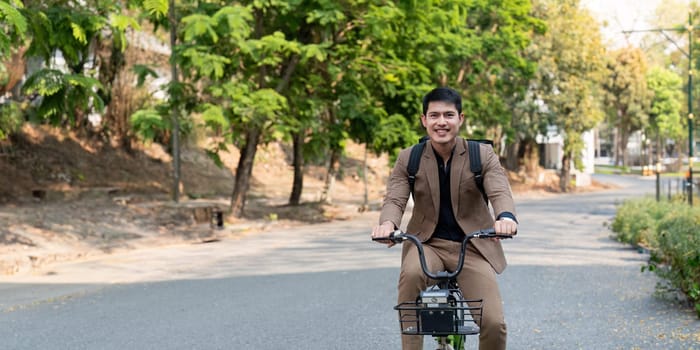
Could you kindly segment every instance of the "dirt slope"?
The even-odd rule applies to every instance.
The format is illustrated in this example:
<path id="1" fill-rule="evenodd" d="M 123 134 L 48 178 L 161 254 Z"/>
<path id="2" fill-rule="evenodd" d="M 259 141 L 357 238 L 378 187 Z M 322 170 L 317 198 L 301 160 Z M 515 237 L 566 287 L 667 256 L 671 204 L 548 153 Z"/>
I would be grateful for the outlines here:
<path id="1" fill-rule="evenodd" d="M 275 226 L 298 225 L 347 218 L 355 214 L 362 203 L 364 190 L 360 176 L 363 148 L 351 144 L 343 163 L 340 180 L 336 182 L 333 205 L 320 205 L 318 201 L 323 185 L 325 171 L 322 165 L 308 165 L 301 207 L 290 207 L 286 205 L 293 181 L 289 152 L 277 143 L 264 147 L 258 153 L 246 209 L 246 216 L 226 223 L 225 230 L 212 229 L 207 214 L 210 207 L 227 208 L 239 153 L 235 150 L 222 156 L 225 168 L 218 168 L 199 147 L 185 147 L 182 151 L 183 196 L 177 205 L 170 200 L 171 178 L 171 159 L 162 146 L 155 144 L 140 146 L 130 153 L 103 145 L 98 147 L 75 136 L 45 127 L 25 127 L 20 135 L 0 145 L 0 275 L 29 271 L 49 263 L 144 246 L 182 242 L 198 242 L 244 234 Z M 386 174 L 389 170 L 387 158 L 370 159 L 369 184 L 369 197 L 375 207 L 381 198 Z"/>

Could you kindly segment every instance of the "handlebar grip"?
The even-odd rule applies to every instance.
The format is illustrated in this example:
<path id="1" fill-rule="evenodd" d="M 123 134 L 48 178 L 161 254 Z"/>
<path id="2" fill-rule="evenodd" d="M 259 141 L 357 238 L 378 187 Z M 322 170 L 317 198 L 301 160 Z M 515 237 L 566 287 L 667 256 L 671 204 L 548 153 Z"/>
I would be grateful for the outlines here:
<path id="1" fill-rule="evenodd" d="M 504 234 L 497 234 L 493 228 L 488 228 L 490 229 L 486 229 L 474 232 L 468 235 L 469 237 L 478 238 L 491 238 L 508 239 L 512 239 L 513 237 L 517 232 L 512 235 Z"/>
<path id="2" fill-rule="evenodd" d="M 372 239 L 373 241 L 384 242 L 390 242 L 398 244 L 399 243 L 403 242 L 405 239 L 405 235 L 400 230 L 396 230 L 386 237 L 373 237 Z"/>

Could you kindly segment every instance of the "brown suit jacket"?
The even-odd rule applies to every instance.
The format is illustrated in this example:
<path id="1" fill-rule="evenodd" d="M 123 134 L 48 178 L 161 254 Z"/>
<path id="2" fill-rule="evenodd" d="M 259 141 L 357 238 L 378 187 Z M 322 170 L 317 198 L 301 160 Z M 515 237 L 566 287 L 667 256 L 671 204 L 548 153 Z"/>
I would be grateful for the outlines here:
<path id="1" fill-rule="evenodd" d="M 450 169 L 451 201 L 457 222 L 465 234 L 494 226 L 494 218 L 475 183 L 474 176 L 469 167 L 469 154 L 466 140 L 458 137 Z M 412 214 L 406 232 L 417 236 L 423 241 L 429 240 L 436 228 L 440 201 L 439 177 L 436 157 L 429 141 L 428 141 L 422 155 L 414 186 L 414 205 Z M 481 144 L 480 149 L 484 187 L 496 215 L 507 211 L 515 215 L 515 209 L 511 191 L 507 176 L 491 146 Z M 396 227 L 400 227 L 403 214 L 410 195 L 407 168 L 411 147 L 401 151 L 389 179 L 379 222 L 392 221 Z M 471 240 L 474 245 L 492 266 L 497 273 L 501 273 L 506 267 L 506 261 L 500 242 L 482 239 Z"/>

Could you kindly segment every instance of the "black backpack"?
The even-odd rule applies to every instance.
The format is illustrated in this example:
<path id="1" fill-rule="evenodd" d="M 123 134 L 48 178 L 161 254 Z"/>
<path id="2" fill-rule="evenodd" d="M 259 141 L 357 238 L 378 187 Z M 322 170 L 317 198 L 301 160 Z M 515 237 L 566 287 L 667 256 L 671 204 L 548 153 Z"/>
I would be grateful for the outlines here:
<path id="1" fill-rule="evenodd" d="M 482 143 L 493 146 L 493 142 L 489 140 L 472 140 L 467 140 L 470 160 L 470 170 L 474 175 L 475 182 L 477 187 L 481 193 L 484 200 L 488 205 L 488 197 L 484 189 L 483 185 L 482 168 L 480 156 L 480 149 L 479 144 Z M 409 184 L 410 186 L 410 192 L 412 195 L 414 191 L 415 177 L 419 168 L 420 160 L 426 142 L 429 138 L 425 135 L 412 149 L 407 167 Z"/>

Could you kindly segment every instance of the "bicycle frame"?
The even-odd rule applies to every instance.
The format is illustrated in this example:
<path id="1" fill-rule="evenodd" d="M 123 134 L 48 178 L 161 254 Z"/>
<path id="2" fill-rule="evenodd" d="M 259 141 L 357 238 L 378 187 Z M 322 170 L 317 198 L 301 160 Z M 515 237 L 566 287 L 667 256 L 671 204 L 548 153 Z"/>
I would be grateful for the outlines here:
<path id="1" fill-rule="evenodd" d="M 479 335 L 483 308 L 483 299 L 476 299 L 468 300 L 464 299 L 455 279 L 462 270 L 468 245 L 471 239 L 478 238 L 512 238 L 512 236 L 496 234 L 492 229 L 473 232 L 464 237 L 456 271 L 443 271 L 433 272 L 428 270 L 422 243 L 416 236 L 404 233 L 399 230 L 395 231 L 387 238 L 372 239 L 377 241 L 386 240 L 396 243 L 401 243 L 408 240 L 417 247 L 422 271 L 427 276 L 437 282 L 422 291 L 415 302 L 405 302 L 395 306 L 394 309 L 398 311 L 402 334 L 409 335 L 430 335 L 435 337 L 440 347 L 437 349 L 460 349 L 464 342 L 464 335 Z"/>

